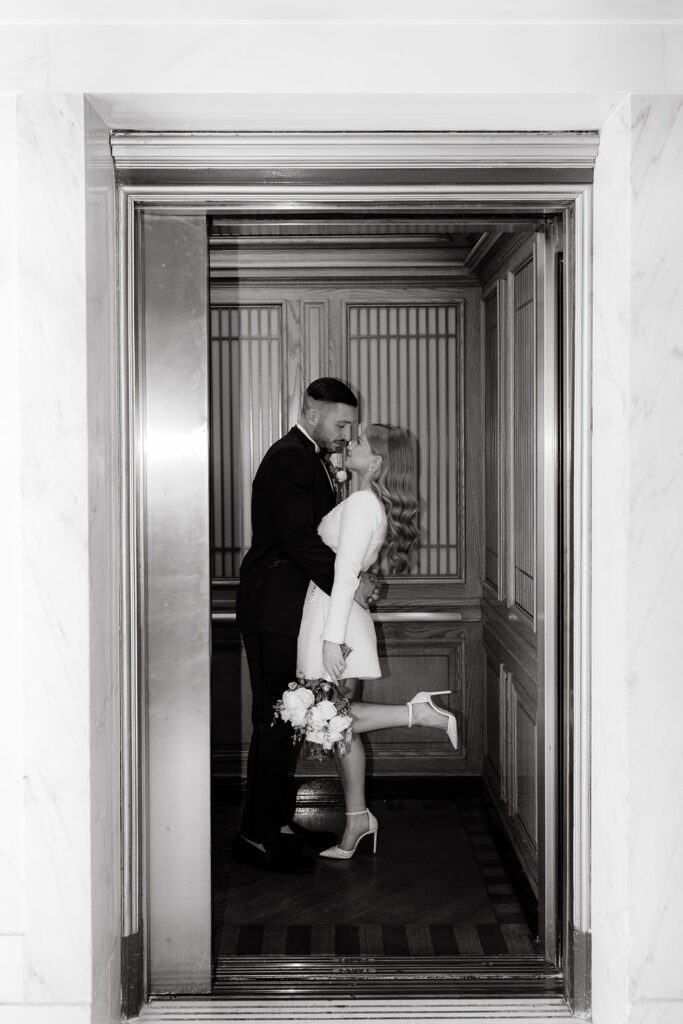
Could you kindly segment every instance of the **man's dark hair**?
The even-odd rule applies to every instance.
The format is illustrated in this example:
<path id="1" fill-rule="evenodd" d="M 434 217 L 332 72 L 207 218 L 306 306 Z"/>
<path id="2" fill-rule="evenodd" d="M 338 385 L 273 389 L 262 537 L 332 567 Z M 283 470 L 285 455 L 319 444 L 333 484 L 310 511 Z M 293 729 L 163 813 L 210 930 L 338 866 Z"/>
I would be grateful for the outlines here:
<path id="1" fill-rule="evenodd" d="M 358 404 L 356 397 L 348 385 L 339 379 L 328 377 L 324 377 L 311 382 L 306 389 L 306 395 L 313 400 L 333 404 L 344 404 L 356 408 Z"/>

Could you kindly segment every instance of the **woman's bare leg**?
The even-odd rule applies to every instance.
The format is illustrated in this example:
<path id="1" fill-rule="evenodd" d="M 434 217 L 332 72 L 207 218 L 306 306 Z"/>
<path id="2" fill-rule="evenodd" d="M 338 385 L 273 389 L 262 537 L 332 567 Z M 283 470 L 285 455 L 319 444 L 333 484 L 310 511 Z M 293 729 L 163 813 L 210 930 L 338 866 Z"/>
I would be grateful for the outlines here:
<path id="1" fill-rule="evenodd" d="M 358 685 L 358 680 L 346 678 L 345 683 L 351 700 L 350 711 L 353 718 L 353 737 L 345 755 L 334 755 L 344 794 L 346 812 L 363 811 L 367 806 L 365 793 L 366 759 L 364 746 L 360 734 L 386 728 L 406 727 L 409 721 L 409 713 L 406 704 L 396 705 L 375 704 L 354 700 Z M 351 850 L 357 838 L 369 829 L 367 815 L 358 814 L 346 818 L 345 828 L 339 845 L 346 850 Z M 428 704 L 413 705 L 413 724 L 443 729 L 447 726 L 446 718 L 431 709 Z"/>
<path id="2" fill-rule="evenodd" d="M 409 723 L 409 710 L 406 704 L 393 705 L 389 704 L 376 704 L 359 701 L 352 701 L 350 711 L 354 720 L 353 729 L 354 733 L 359 734 L 386 728 L 406 727 Z M 448 724 L 446 716 L 434 711 L 427 702 L 412 705 L 413 712 L 412 725 L 417 726 L 429 727 L 445 730 Z"/>
<path id="3" fill-rule="evenodd" d="M 335 754 L 335 759 L 345 798 L 345 808 L 348 813 L 365 810 L 367 806 L 365 792 L 366 759 L 363 741 L 354 732 L 351 742 L 343 755 Z M 339 844 L 345 850 L 352 849 L 358 836 L 367 831 L 368 825 L 367 815 L 358 814 L 345 819 L 345 828 Z M 353 700 L 358 687 L 358 679 L 344 679 L 349 697 Z"/>

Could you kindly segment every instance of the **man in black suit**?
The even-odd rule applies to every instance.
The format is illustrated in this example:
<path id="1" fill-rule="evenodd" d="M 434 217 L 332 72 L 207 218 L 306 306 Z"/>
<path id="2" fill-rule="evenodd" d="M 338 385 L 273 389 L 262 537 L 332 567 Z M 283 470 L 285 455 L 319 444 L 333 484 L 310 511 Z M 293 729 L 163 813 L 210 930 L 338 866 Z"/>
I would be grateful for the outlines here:
<path id="1" fill-rule="evenodd" d="M 247 789 L 240 836 L 236 840 L 235 854 L 240 860 L 273 871 L 309 871 L 315 863 L 297 847 L 330 842 L 330 834 L 307 831 L 291 823 L 285 806 L 288 770 L 292 752 L 292 727 L 278 719 L 273 725 L 273 706 L 296 673 L 297 640 L 305 597 L 310 579 L 329 595 L 333 584 L 335 555 L 318 536 L 317 525 L 335 504 L 335 487 L 321 455 L 346 449 L 357 417 L 357 400 L 346 384 L 334 378 L 321 378 L 308 385 L 299 422 L 267 451 L 254 478 L 252 494 L 252 544 L 241 565 L 236 614 L 247 656 L 252 690 L 252 734 L 247 767 Z M 355 599 L 365 606 L 373 594 L 373 580 L 363 573 Z"/>

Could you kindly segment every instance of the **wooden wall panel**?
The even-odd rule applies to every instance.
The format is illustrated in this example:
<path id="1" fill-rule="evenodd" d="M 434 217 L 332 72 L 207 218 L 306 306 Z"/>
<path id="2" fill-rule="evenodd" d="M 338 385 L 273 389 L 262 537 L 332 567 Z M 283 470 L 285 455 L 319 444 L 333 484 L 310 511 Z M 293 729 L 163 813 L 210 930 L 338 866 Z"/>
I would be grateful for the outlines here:
<path id="1" fill-rule="evenodd" d="M 537 752 L 536 704 L 518 683 L 512 674 L 510 678 L 511 688 L 510 697 L 512 789 L 511 810 L 519 828 L 523 831 L 535 854 L 537 854 L 538 840 L 537 821 L 538 819 Z"/>
<path id="2" fill-rule="evenodd" d="M 486 717 L 487 753 L 493 768 L 499 779 L 501 778 L 504 759 L 501 755 L 501 741 L 503 734 L 501 726 L 501 675 L 500 666 L 497 658 L 493 656 L 489 650 L 484 648 L 486 688 Z"/>
<path id="3" fill-rule="evenodd" d="M 366 736 L 370 772 L 374 775 L 481 775 L 484 755 L 485 697 L 481 653 L 481 627 L 479 622 L 447 626 L 416 622 L 409 624 L 381 624 L 378 631 L 382 678 L 363 684 L 363 699 L 375 703 L 404 703 L 421 690 L 450 690 L 450 696 L 438 700 L 457 716 L 459 731 L 459 748 L 454 752 L 445 736 L 433 729 L 405 728 L 385 730 Z M 319 764 L 301 765 L 303 773 L 309 768 L 319 775 Z"/>
<path id="4" fill-rule="evenodd" d="M 531 619 L 535 617 L 536 505 L 536 348 L 534 282 L 534 259 L 530 258 L 512 274 L 513 350 L 513 526 L 514 548 L 514 604 Z"/>
<path id="5" fill-rule="evenodd" d="M 328 374 L 328 301 L 309 301 L 303 300 L 303 374 L 302 397 L 305 386 L 311 381 Z"/>
<path id="6" fill-rule="evenodd" d="M 484 428 L 485 488 L 485 580 L 493 588 L 497 598 L 501 600 L 501 562 L 500 541 L 501 523 L 504 511 L 502 502 L 500 465 L 501 447 L 499 405 L 499 322 L 498 309 L 499 301 L 497 284 L 484 300 Z"/>
<path id="7" fill-rule="evenodd" d="M 382 624 L 387 679 L 368 685 L 368 693 L 404 701 L 421 689 L 451 689 L 453 709 L 459 717 L 461 747 L 456 755 L 434 729 L 387 733 L 371 740 L 371 771 L 377 774 L 480 774 L 485 750 L 485 690 L 481 646 L 480 606 L 482 570 L 481 519 L 483 478 L 481 401 L 482 363 L 478 288 L 432 288 L 419 285 L 317 286 L 306 284 L 234 286 L 221 281 L 212 283 L 212 308 L 237 306 L 281 309 L 280 335 L 282 432 L 296 419 L 305 382 L 319 375 L 338 375 L 358 385 L 361 373 L 350 367 L 352 345 L 347 342 L 350 307 L 364 308 L 365 383 L 360 381 L 362 417 L 368 408 L 373 419 L 416 425 L 424 451 L 425 520 L 429 535 L 424 574 L 384 582 L 380 610 L 447 611 L 462 622 Z M 242 774 L 250 732 L 248 717 L 250 697 L 246 664 L 239 654 L 238 631 L 223 620 L 215 632 L 222 653 L 217 670 L 214 742 L 217 761 L 228 774 Z M 238 389 L 223 388 L 223 409 L 246 402 L 258 408 L 258 397 L 244 386 L 256 380 L 242 370 Z M 229 485 L 248 502 L 255 464 L 243 462 L 239 479 Z M 223 614 L 233 606 L 234 578 L 228 576 L 215 586 Z M 336 774 L 332 762 L 301 762 L 298 773 L 308 775 Z M 235 722 L 241 721 L 239 740 L 235 736 Z M 236 576 L 239 558 L 229 564 Z M 229 657 L 224 643 L 236 645 Z M 225 640 L 232 627 L 234 640 Z"/>
<path id="8" fill-rule="evenodd" d="M 536 553 L 536 475 L 537 453 L 536 418 L 536 315 L 535 246 L 532 237 L 521 240 L 503 240 L 491 262 L 491 277 L 486 280 L 483 305 L 484 327 L 485 420 L 484 433 L 485 469 L 485 532 L 486 564 L 483 612 L 487 687 L 488 733 L 484 776 L 502 820 L 533 888 L 538 891 L 538 795 L 537 680 L 538 664 L 535 625 Z"/>
<path id="9" fill-rule="evenodd" d="M 459 732 L 459 749 L 454 751 L 445 737 L 434 729 L 404 728 L 387 730 L 366 737 L 370 775 L 481 775 L 484 755 L 485 693 L 481 653 L 481 627 L 479 623 L 452 625 L 446 629 L 425 623 L 413 623 L 409 626 L 390 624 L 380 625 L 380 661 L 384 677 L 364 684 L 363 699 L 376 703 L 404 703 L 421 690 L 450 689 L 451 696 L 437 699 L 457 716 Z M 215 642 L 212 680 L 213 744 L 215 766 L 222 773 L 235 776 L 244 773 L 251 730 L 249 718 L 250 695 L 248 671 L 235 624 L 227 624 L 214 630 Z M 336 771 L 333 761 L 302 756 L 296 773 L 302 776 L 336 776 Z"/>

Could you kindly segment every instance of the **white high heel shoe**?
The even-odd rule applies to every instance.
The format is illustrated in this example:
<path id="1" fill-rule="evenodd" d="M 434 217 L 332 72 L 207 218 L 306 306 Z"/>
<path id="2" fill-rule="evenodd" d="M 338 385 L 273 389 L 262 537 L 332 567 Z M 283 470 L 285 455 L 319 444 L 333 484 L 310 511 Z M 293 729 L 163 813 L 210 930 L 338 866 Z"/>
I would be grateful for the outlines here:
<path id="1" fill-rule="evenodd" d="M 320 852 L 319 856 L 324 858 L 342 860 L 347 860 L 353 857 L 361 840 L 370 835 L 373 835 L 373 854 L 376 854 L 377 844 L 378 822 L 374 815 L 367 808 L 363 810 L 355 812 L 345 812 L 347 816 L 356 816 L 362 814 L 367 814 L 369 828 L 357 838 L 353 847 L 351 850 L 344 850 L 341 846 L 336 845 Z"/>
<path id="2" fill-rule="evenodd" d="M 412 705 L 420 703 L 427 703 L 437 713 L 448 718 L 446 733 L 454 749 L 457 749 L 458 742 L 457 723 L 455 716 L 450 712 L 435 705 L 432 700 L 434 696 L 450 694 L 450 691 L 442 691 L 424 692 L 424 691 L 415 695 L 411 700 L 407 702 L 408 712 L 408 728 L 412 727 L 413 723 L 413 709 Z"/>

